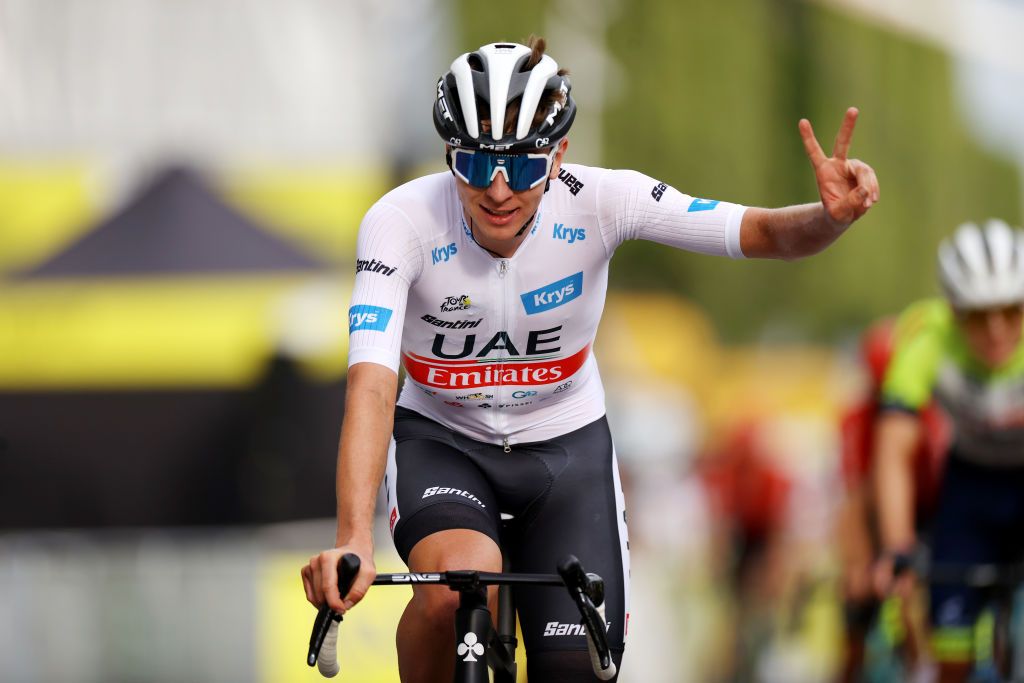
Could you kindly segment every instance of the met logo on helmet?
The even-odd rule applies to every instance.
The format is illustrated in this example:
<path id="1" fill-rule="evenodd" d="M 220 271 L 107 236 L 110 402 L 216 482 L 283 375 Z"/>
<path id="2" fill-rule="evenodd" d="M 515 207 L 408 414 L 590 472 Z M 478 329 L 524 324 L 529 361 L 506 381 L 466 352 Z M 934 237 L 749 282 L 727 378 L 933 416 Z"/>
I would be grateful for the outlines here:
<path id="1" fill-rule="evenodd" d="M 583 290 L 583 272 L 581 271 L 575 274 L 535 290 L 520 295 L 527 315 L 537 314 L 563 305 L 580 296 Z"/>
<path id="2" fill-rule="evenodd" d="M 450 121 L 454 122 L 454 120 L 450 113 L 450 111 L 445 97 L 443 93 L 443 79 L 439 79 L 437 86 L 437 98 L 441 112 L 443 118 Z"/>
<path id="3" fill-rule="evenodd" d="M 354 305 L 349 310 L 349 329 L 350 333 L 357 331 L 385 331 L 392 315 L 392 310 L 386 308 L 368 305 Z"/>

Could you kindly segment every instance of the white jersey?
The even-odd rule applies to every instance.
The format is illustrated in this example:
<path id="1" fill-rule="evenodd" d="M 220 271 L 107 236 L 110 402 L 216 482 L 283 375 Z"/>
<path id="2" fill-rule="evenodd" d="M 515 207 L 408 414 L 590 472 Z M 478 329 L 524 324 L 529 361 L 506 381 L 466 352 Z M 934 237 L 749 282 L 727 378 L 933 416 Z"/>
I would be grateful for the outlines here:
<path id="1" fill-rule="evenodd" d="M 690 197 L 638 172 L 565 164 L 542 201 L 528 233 L 512 257 L 497 258 L 476 243 L 466 225 L 452 174 L 441 173 L 416 179 L 388 193 L 369 210 L 360 227 L 357 248 L 357 270 L 349 317 L 350 335 L 349 366 L 367 361 L 407 371 L 398 404 L 479 441 L 510 444 L 544 440 L 579 428 L 605 415 L 604 393 L 592 348 L 605 302 L 609 261 L 617 247 L 626 239 L 645 239 L 701 253 L 742 257 L 738 238 L 744 206 Z"/>

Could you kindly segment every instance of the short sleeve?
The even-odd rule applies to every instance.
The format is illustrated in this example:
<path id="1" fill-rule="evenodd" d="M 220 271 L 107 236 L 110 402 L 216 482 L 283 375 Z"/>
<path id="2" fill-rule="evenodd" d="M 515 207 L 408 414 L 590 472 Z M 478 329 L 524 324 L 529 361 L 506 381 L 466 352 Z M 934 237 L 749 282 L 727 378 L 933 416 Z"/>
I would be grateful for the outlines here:
<path id="1" fill-rule="evenodd" d="M 918 411 L 930 401 L 943 354 L 950 321 L 948 307 L 941 300 L 930 300 L 910 306 L 900 317 L 896 325 L 893 354 L 882 383 L 882 405 L 887 409 Z"/>
<path id="2" fill-rule="evenodd" d="M 603 239 L 610 252 L 625 240 L 632 239 L 648 240 L 685 250 L 707 254 L 743 258 L 740 242 L 740 226 L 746 207 L 738 204 L 694 197 L 638 172 L 626 170 L 609 170 L 602 175 L 598 187 L 598 215 Z"/>
<path id="3" fill-rule="evenodd" d="M 349 313 L 349 343 L 348 366 L 363 362 L 373 362 L 390 368 L 397 373 L 400 363 L 402 331 L 409 288 L 418 279 L 422 265 L 420 244 L 409 218 L 398 208 L 379 201 L 366 213 L 358 232 L 355 280 Z"/>

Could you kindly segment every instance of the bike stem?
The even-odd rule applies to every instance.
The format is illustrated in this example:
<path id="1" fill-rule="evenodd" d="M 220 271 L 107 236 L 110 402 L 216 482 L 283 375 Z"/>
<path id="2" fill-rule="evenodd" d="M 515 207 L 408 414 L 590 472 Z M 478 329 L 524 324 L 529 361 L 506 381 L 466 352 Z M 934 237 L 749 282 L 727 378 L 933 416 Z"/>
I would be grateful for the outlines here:
<path id="1" fill-rule="evenodd" d="M 488 683 L 488 672 L 487 661 L 484 655 L 492 629 L 490 612 L 487 607 L 487 595 L 484 587 L 467 582 L 458 587 L 450 586 L 454 590 L 458 590 L 460 594 L 460 603 L 455 615 L 456 657 L 455 679 L 456 683 Z"/>

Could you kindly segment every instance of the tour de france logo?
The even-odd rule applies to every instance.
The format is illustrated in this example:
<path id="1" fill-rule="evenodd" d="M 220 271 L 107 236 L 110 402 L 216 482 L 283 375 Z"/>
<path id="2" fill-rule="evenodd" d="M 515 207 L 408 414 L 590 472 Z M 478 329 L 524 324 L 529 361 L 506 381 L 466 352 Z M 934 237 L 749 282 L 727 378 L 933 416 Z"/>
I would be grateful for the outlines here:
<path id="1" fill-rule="evenodd" d="M 470 309 L 471 303 L 469 295 L 462 295 L 460 296 L 450 296 L 443 300 L 440 306 L 440 310 L 443 312 L 450 312 Z"/>

